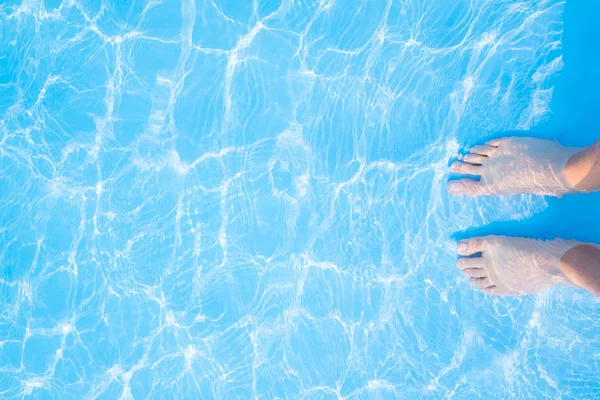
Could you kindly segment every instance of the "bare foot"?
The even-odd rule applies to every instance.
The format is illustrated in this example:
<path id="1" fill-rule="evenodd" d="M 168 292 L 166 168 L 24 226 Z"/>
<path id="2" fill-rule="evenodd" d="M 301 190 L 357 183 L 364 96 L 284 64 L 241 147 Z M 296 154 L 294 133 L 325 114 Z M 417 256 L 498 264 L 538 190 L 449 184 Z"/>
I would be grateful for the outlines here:
<path id="1" fill-rule="evenodd" d="M 547 241 L 499 236 L 486 236 L 460 241 L 458 245 L 458 254 L 465 257 L 458 259 L 457 267 L 463 271 L 470 284 L 488 295 L 513 296 L 519 296 L 543 291 L 551 287 L 556 283 L 572 284 L 561 269 L 561 259 L 568 250 L 582 244 L 580 242 L 560 240 Z"/>
<path id="2" fill-rule="evenodd" d="M 531 138 L 521 138 L 513 137 L 493 140 L 482 146 L 474 146 L 468 155 L 464 156 L 463 162 L 456 161 L 451 167 L 451 172 L 468 175 L 481 176 L 481 180 L 465 179 L 450 182 L 448 188 L 450 193 L 471 196 L 529 194 L 559 196 L 568 193 L 575 193 L 574 185 L 569 183 L 569 177 L 564 173 L 567 162 L 576 154 L 582 150 L 578 148 L 565 147 L 554 141 Z"/>

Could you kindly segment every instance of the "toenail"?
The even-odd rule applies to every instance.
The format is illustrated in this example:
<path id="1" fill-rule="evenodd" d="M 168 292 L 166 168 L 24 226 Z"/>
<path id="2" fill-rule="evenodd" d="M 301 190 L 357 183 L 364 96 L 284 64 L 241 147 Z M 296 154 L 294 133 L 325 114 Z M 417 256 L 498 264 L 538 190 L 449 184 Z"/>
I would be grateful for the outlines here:
<path id="1" fill-rule="evenodd" d="M 467 251 L 467 243 L 462 241 L 460 242 L 459 243 L 457 249 L 459 252 L 463 252 Z"/>

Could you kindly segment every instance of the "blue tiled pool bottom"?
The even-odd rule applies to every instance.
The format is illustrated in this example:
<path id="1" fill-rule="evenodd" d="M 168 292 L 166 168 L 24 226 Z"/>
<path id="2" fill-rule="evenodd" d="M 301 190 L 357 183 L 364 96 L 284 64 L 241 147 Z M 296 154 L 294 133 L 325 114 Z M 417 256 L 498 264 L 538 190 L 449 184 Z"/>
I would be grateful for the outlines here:
<path id="1" fill-rule="evenodd" d="M 455 235 L 469 228 L 532 219 L 548 209 L 550 200 L 529 196 L 473 200 L 448 197 L 446 189 L 448 161 L 466 146 L 506 130 L 530 130 L 549 117 L 555 80 L 563 66 L 563 1 L 369 0 L 274 1 L 174 0 L 155 1 L 11 0 L 0 5 L 0 346 L 0 398 L 73 399 L 234 399 L 591 398 L 599 394 L 600 321 L 595 300 L 585 293 L 562 287 L 537 296 L 514 299 L 487 298 L 470 288 L 455 266 Z"/>

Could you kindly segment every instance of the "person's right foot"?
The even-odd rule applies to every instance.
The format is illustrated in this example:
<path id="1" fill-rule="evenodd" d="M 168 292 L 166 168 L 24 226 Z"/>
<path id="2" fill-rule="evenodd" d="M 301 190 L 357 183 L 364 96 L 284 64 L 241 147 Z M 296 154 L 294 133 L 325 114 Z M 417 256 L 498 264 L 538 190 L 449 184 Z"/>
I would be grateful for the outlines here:
<path id="1" fill-rule="evenodd" d="M 561 269 L 561 259 L 567 251 L 581 244 L 580 242 L 560 240 L 550 241 L 541 241 L 530 239 L 499 236 L 486 236 L 459 241 L 457 252 L 463 257 L 458 259 L 457 267 L 463 271 L 470 284 L 488 295 L 511 296 L 519 296 L 544 291 L 556 283 L 562 283 L 571 284 Z"/>
<path id="2" fill-rule="evenodd" d="M 448 189 L 451 194 L 466 195 L 471 196 L 528 194 L 560 196 L 564 194 L 577 192 L 573 185 L 569 183 L 565 173 L 567 162 L 582 149 L 569 147 L 565 147 L 554 141 L 531 138 L 523 138 L 514 137 L 493 140 L 482 146 L 474 146 L 468 155 L 464 156 L 463 162 L 456 161 L 451 167 L 451 172 L 468 175 L 481 176 L 481 180 L 463 179 L 449 182 Z"/>

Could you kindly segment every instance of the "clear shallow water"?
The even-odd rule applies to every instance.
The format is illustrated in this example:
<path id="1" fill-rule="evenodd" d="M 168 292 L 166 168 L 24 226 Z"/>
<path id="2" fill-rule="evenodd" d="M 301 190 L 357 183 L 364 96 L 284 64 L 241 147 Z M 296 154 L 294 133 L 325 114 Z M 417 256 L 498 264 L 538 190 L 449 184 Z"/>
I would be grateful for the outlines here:
<path id="1" fill-rule="evenodd" d="M 560 70 L 570 68 L 563 57 L 564 1 L 327 1 L 318 2 L 124 1 L 6 1 L 0 7 L 0 260 L 0 393 L 3 398 L 306 398 L 598 398 L 598 366 L 600 354 L 598 306 L 590 295 L 569 289 L 521 299 L 488 299 L 470 289 L 454 267 L 454 239 L 470 232 L 575 236 L 593 232 L 593 226 L 560 231 L 560 203 L 532 196 L 478 200 L 454 199 L 446 196 L 447 162 L 462 148 L 503 131 L 537 129 L 552 120 L 554 86 L 560 89 Z M 581 197 L 573 197 L 566 204 L 581 205 Z"/>

